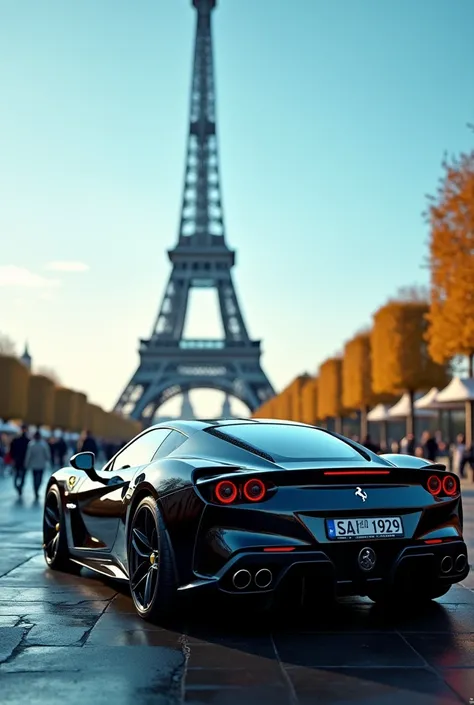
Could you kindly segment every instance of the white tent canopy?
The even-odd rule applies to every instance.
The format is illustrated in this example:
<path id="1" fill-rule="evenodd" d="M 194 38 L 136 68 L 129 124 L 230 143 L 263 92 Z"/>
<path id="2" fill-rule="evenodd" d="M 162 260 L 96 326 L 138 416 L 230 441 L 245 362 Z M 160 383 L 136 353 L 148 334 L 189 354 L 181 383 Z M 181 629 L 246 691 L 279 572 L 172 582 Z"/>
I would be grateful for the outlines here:
<path id="1" fill-rule="evenodd" d="M 433 386 L 427 393 L 416 401 L 414 403 L 415 409 L 427 409 L 434 408 L 433 406 L 436 402 L 437 397 L 439 393 L 439 389 Z"/>
<path id="2" fill-rule="evenodd" d="M 415 407 L 418 409 L 445 410 L 449 410 L 462 408 L 462 404 L 458 402 L 446 402 L 444 403 L 439 401 L 440 390 L 434 387 L 422 397 L 415 402 Z"/>
<path id="3" fill-rule="evenodd" d="M 367 420 L 370 422 L 382 422 L 390 420 L 388 414 L 389 405 L 379 404 L 373 408 L 367 415 Z"/>
<path id="4" fill-rule="evenodd" d="M 409 393 L 405 393 L 397 403 L 389 409 L 388 413 L 389 419 L 406 419 L 410 414 L 410 397 Z M 422 397 L 419 394 L 415 395 L 414 414 L 416 418 L 427 418 L 435 416 L 436 412 L 425 409 L 416 408 L 416 402 Z"/>
<path id="5" fill-rule="evenodd" d="M 437 402 L 444 404 L 455 404 L 461 406 L 468 401 L 474 401 L 474 379 L 470 378 L 462 379 L 458 377 L 454 377 L 448 385 L 437 395 Z"/>

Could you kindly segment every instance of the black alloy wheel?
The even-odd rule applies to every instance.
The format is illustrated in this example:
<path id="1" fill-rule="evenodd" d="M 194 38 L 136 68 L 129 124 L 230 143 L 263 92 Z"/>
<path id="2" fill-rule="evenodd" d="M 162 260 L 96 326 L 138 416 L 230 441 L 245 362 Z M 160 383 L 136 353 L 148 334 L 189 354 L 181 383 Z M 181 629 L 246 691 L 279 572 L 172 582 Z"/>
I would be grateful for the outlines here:
<path id="1" fill-rule="evenodd" d="M 49 567 L 56 570 L 60 570 L 73 573 L 79 573 L 81 569 L 78 565 L 70 561 L 60 493 L 58 486 L 54 483 L 48 490 L 46 495 L 43 516 L 43 548 L 45 560 Z"/>
<path id="2" fill-rule="evenodd" d="M 154 516 L 150 508 L 145 504 L 139 507 L 133 519 L 131 535 L 130 568 L 130 582 L 134 599 L 140 610 L 145 611 L 150 605 L 156 589 L 158 579 L 159 551 L 158 531 Z"/>
<path id="3" fill-rule="evenodd" d="M 157 504 L 153 497 L 149 496 L 144 498 L 138 505 L 132 518 L 129 537 L 129 563 L 130 587 L 133 600 L 138 613 L 143 618 L 152 621 L 161 617 L 170 616 L 173 610 L 176 591 L 175 586 L 172 555 L 167 536 Z"/>
<path id="4" fill-rule="evenodd" d="M 55 561 L 58 551 L 61 527 L 60 500 L 58 493 L 51 488 L 47 495 L 44 508 L 43 525 L 43 544 L 45 559 L 48 565 L 52 565 Z"/>

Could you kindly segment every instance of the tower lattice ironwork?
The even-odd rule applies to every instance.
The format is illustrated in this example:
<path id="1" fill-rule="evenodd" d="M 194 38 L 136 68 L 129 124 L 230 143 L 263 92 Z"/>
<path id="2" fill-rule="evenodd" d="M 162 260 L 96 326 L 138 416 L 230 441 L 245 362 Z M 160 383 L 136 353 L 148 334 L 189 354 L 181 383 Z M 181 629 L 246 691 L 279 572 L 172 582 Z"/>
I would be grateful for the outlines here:
<path id="1" fill-rule="evenodd" d="M 195 388 L 213 388 L 235 396 L 253 410 L 275 393 L 260 363 L 260 341 L 250 340 L 236 293 L 231 271 L 235 263 L 235 252 L 227 246 L 221 192 L 216 124 L 216 107 L 211 20 L 216 0 L 191 0 L 197 15 L 187 150 L 178 243 L 168 254 L 172 268 L 159 312 L 149 339 L 140 341 L 138 368 L 116 404 L 115 411 L 149 424 L 158 408 L 171 397 Z M 191 340 L 183 338 L 183 333 L 190 290 L 197 287 L 217 290 L 224 334 L 221 340 Z"/>

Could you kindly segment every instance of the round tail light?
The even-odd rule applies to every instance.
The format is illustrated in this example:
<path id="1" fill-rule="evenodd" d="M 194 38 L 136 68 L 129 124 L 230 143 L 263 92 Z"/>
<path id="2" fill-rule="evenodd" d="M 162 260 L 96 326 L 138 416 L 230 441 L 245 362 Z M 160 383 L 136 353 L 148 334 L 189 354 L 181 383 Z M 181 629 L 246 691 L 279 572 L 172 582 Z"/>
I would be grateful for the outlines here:
<path id="1" fill-rule="evenodd" d="M 218 501 L 225 504 L 229 504 L 233 502 L 237 496 L 237 487 L 233 482 L 224 480 L 218 483 L 215 489 L 215 494 Z"/>
<path id="2" fill-rule="evenodd" d="M 427 487 L 429 491 L 433 496 L 437 496 L 441 492 L 442 488 L 442 483 L 440 479 L 437 475 L 433 475 L 429 477 L 427 483 Z"/>
<path id="3" fill-rule="evenodd" d="M 455 478 L 451 475 L 447 475 L 447 476 L 443 478 L 443 490 L 446 495 L 451 496 L 455 495 L 457 491 L 457 483 Z"/>
<path id="4" fill-rule="evenodd" d="M 266 493 L 266 489 L 265 485 L 261 480 L 257 479 L 251 479 L 246 482 L 244 486 L 243 491 L 245 498 L 250 501 L 256 502 L 261 501 L 265 497 Z"/>

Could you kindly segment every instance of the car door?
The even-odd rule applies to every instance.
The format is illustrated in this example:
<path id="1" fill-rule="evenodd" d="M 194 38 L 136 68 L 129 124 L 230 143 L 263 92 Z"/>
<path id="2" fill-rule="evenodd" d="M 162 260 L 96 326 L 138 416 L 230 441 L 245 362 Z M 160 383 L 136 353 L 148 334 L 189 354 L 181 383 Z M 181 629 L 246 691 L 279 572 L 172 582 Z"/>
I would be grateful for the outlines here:
<path id="1" fill-rule="evenodd" d="M 147 431 L 136 438 L 123 449 L 98 473 L 108 484 L 104 484 L 87 479 L 81 487 L 76 499 L 85 533 L 81 547 L 94 550 L 110 551 L 113 546 L 117 533 L 120 521 L 124 519 L 126 511 L 126 506 L 122 500 L 132 478 L 140 467 L 149 463 L 159 447 L 170 433 L 170 429 L 161 428 Z"/>

